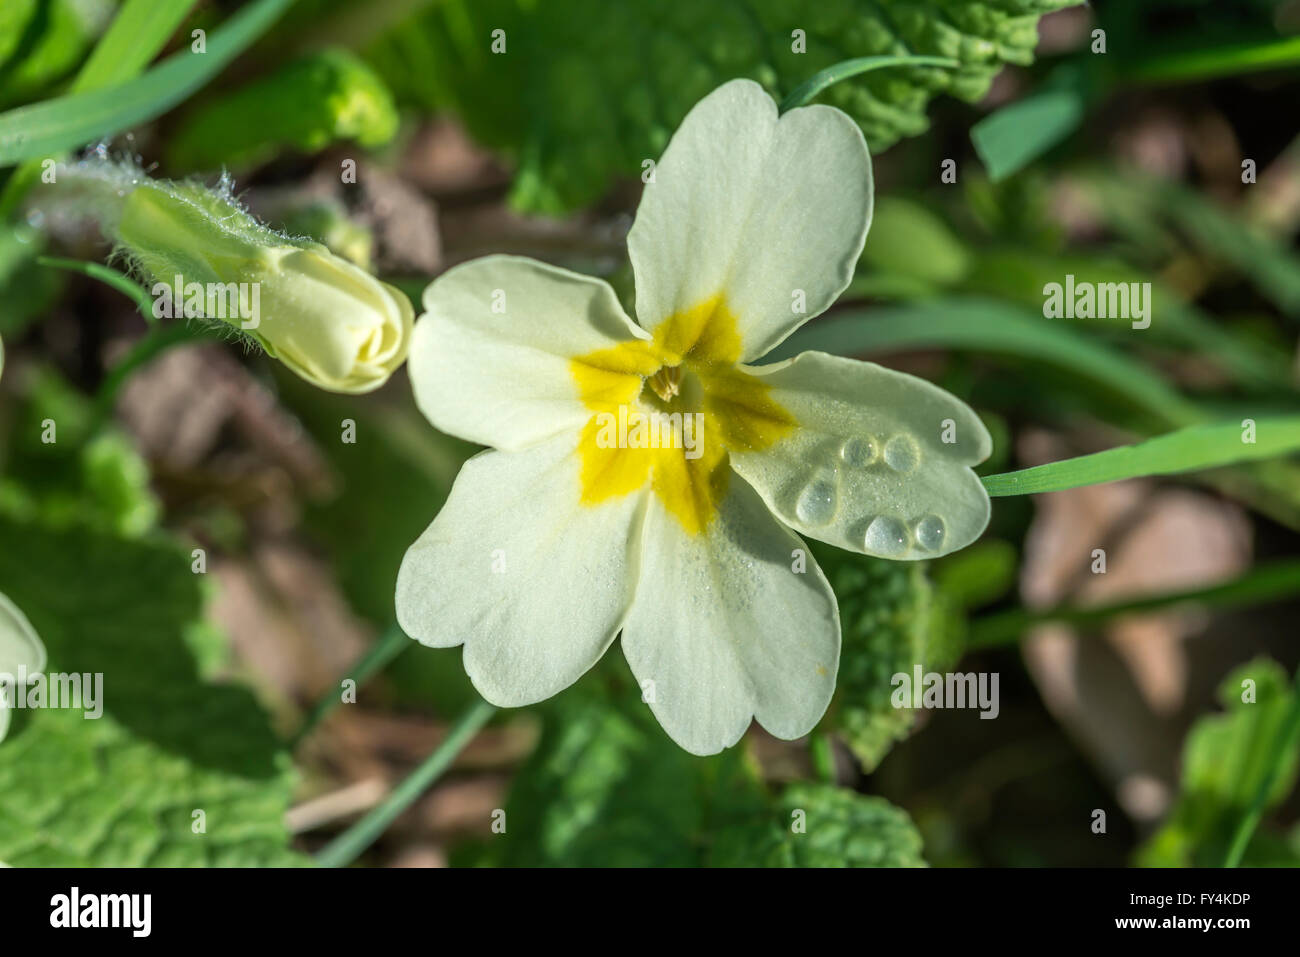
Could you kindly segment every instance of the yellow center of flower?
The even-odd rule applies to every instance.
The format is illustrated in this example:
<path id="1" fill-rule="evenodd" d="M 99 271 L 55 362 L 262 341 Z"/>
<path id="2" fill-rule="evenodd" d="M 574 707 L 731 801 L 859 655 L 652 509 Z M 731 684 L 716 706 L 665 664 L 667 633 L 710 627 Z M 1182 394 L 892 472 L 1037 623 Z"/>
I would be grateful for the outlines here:
<path id="1" fill-rule="evenodd" d="M 796 420 L 769 396 L 769 386 L 738 366 L 742 346 L 735 317 L 720 294 L 666 319 L 656 328 L 652 342 L 636 340 L 574 358 L 569 364 L 583 402 L 593 413 L 583 430 L 579 445 L 582 504 L 593 506 L 650 486 L 665 507 L 691 535 L 706 530 L 728 485 L 730 450 L 764 450 L 796 427 Z"/>

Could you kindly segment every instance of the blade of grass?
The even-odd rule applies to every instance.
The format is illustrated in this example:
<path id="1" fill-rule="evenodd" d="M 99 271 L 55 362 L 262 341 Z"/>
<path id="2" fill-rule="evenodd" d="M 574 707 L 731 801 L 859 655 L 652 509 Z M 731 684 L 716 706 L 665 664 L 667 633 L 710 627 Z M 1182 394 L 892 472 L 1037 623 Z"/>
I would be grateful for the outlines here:
<path id="1" fill-rule="evenodd" d="M 1227 45 L 1211 45 L 1202 49 L 1145 57 L 1127 74 L 1127 79 L 1148 83 L 1171 83 L 1201 81 L 1208 79 L 1300 65 L 1300 35 L 1280 39 Z"/>
<path id="2" fill-rule="evenodd" d="M 1172 425 L 1185 425 L 1204 420 L 1205 414 L 1145 366 L 1066 327 L 1046 321 L 1011 305 L 975 298 L 952 298 L 880 309 L 844 311 L 800 329 L 769 355 L 772 360 L 789 357 L 807 350 L 820 350 L 842 355 L 914 348 L 946 348 L 979 350 L 1047 362 L 1101 384 Z"/>
<path id="3" fill-rule="evenodd" d="M 455 723 L 444 740 L 416 770 L 393 790 L 387 799 L 320 851 L 316 856 L 317 863 L 324 867 L 342 867 L 352 862 L 383 834 L 390 824 L 431 786 L 497 709 L 480 698 Z"/>
<path id="4" fill-rule="evenodd" d="M 1300 415 L 1257 419 L 1253 442 L 1244 441 L 1245 428 L 1238 422 L 1191 426 L 1138 443 L 1013 472 L 987 476 L 980 479 L 991 497 L 1056 491 L 1138 477 L 1173 474 L 1268 458 L 1300 449 Z"/>
<path id="5" fill-rule="evenodd" d="M 111 86 L 136 77 L 157 54 L 194 5 L 193 0 L 127 0 L 80 70 L 69 89 L 72 94 Z M 24 194 L 37 180 L 41 167 L 39 159 L 27 161 L 14 171 L 0 195 L 0 218 L 8 218 Z"/>
<path id="6" fill-rule="evenodd" d="M 208 39 L 204 54 L 187 49 L 176 53 L 137 79 L 104 89 L 88 90 L 21 107 L 0 114 L 0 165 L 11 165 L 27 159 L 48 156 L 108 136 L 158 116 L 196 91 L 265 32 L 295 0 L 256 0 L 236 13 Z"/>
<path id="7" fill-rule="evenodd" d="M 140 74 L 160 51 L 194 6 L 197 0 L 127 0 L 85 62 L 68 91 L 76 93 L 109 87 Z"/>
<path id="8" fill-rule="evenodd" d="M 894 66 L 956 68 L 961 65 L 958 61 L 948 58 L 929 56 L 888 55 L 857 58 L 843 61 L 820 71 L 794 89 L 780 104 L 781 113 L 807 104 L 831 85 L 872 70 Z"/>
<path id="9" fill-rule="evenodd" d="M 403 651 L 414 643 L 395 623 L 387 629 L 382 636 L 371 645 L 348 671 L 346 676 L 354 681 L 358 687 L 381 671 Z M 316 727 L 319 722 L 339 705 L 342 699 L 337 688 L 331 688 L 315 705 L 291 740 L 291 747 L 295 747 Z"/>
<path id="10" fill-rule="evenodd" d="M 1300 593 L 1300 560 L 1285 560 L 1257 566 L 1237 579 L 1211 586 L 1147 596 L 1112 604 L 1091 607 L 1063 606 L 1041 610 L 1018 609 L 977 618 L 971 622 L 966 647 L 971 650 L 1017 643 L 1029 628 L 1051 622 L 1084 626 L 1094 626 L 1121 616 L 1155 611 L 1180 605 L 1193 604 L 1215 608 L 1227 608 L 1264 603 Z"/>

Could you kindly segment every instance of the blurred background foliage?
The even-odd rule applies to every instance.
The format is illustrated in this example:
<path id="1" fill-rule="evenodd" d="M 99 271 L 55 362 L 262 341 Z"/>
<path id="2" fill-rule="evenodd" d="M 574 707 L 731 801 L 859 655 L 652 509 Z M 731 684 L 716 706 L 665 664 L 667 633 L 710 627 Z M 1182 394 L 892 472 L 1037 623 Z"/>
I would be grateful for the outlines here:
<path id="1" fill-rule="evenodd" d="M 418 298 L 431 275 L 483 252 L 517 252 L 604 277 L 631 301 L 623 246 L 645 160 L 657 158 L 688 107 L 723 80 L 751 76 L 779 99 L 819 70 L 851 57 L 898 54 L 950 56 L 957 67 L 881 69 L 834 85 L 818 98 L 858 120 L 875 154 L 878 206 L 855 280 L 837 307 L 786 344 L 872 358 L 933 380 L 974 405 L 996 439 L 984 475 L 1086 453 L 1186 425 L 1296 411 L 1300 130 L 1296 122 L 1300 5 L 1292 0 L 1099 0 L 1086 7 L 1059 0 L 677 0 L 643 5 L 577 0 L 228 1 L 8 0 L 0 10 L 0 109 L 100 89 L 144 119 L 100 131 L 161 176 L 233 177 L 248 208 L 279 227 L 318 239 Z M 1300 863 L 1294 734 L 1300 462 L 1287 458 L 1182 476 L 998 500 L 984 540 L 937 563 L 890 563 L 814 548 L 840 600 L 844 647 L 835 703 L 809 741 L 779 742 L 754 729 L 738 748 L 706 760 L 679 751 L 653 722 L 617 650 L 572 689 L 539 707 L 500 714 L 362 859 L 372 865 L 1217 865 L 1231 857 L 1245 817 L 1263 818 L 1240 854 L 1245 863 Z M 404 376 L 365 398 L 323 395 L 264 359 L 176 324 L 151 325 L 119 287 L 41 257 L 103 262 L 109 251 L 28 159 L 8 165 L 0 228 L 0 584 L 47 640 L 53 670 L 103 671 L 113 696 L 101 722 L 57 711 L 19 713 L 0 753 L 0 859 L 16 864 L 298 864 L 389 792 L 475 699 L 455 651 L 421 648 L 395 632 L 391 595 L 402 552 L 435 515 L 471 446 L 433 431 L 414 407 Z M 1042 318 L 1043 286 L 1065 278 L 1153 283 L 1153 324 Z M 999 673 L 1000 716 L 893 708 L 891 676 L 915 668 Z M 153 61 L 175 63 L 197 90 L 169 107 L 146 71 Z M 10 157 L 42 129 L 0 115 L 0 151 Z M 229 55 L 225 68 L 202 80 L 198 42 Z M 242 13 L 271 23 L 222 48 Z M 347 676 L 358 680 L 356 704 L 328 709 Z M 206 833 L 194 833 L 192 809 L 206 809 Z"/>

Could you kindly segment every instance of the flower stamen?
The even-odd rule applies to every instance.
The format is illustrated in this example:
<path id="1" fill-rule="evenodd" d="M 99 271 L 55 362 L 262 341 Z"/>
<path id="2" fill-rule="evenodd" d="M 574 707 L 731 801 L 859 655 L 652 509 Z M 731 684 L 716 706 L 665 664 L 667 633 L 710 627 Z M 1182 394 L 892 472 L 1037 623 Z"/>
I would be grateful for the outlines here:
<path id="1" fill-rule="evenodd" d="M 680 393 L 682 373 L 680 366 L 662 366 L 649 380 L 650 388 L 665 402 L 669 402 Z"/>

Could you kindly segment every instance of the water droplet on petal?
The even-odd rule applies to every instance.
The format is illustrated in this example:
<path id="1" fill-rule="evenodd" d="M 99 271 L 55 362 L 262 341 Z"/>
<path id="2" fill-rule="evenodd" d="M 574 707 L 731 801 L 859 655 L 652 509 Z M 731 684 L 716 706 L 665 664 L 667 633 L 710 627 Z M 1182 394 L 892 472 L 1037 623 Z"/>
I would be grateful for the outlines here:
<path id="1" fill-rule="evenodd" d="M 919 464 L 920 452 L 915 441 L 910 436 L 903 434 L 892 436 L 886 443 L 883 452 L 883 456 L 888 467 L 899 473 L 909 473 Z"/>
<path id="2" fill-rule="evenodd" d="M 929 550 L 937 550 L 942 546 L 946 532 L 946 527 L 942 518 L 933 514 L 922 517 L 915 527 L 915 538 L 920 547 Z"/>
<path id="3" fill-rule="evenodd" d="M 871 438 L 852 437 L 844 441 L 840 448 L 840 458 L 847 464 L 854 467 L 865 467 L 875 462 L 879 454 L 876 444 Z"/>
<path id="4" fill-rule="evenodd" d="M 800 522 L 812 525 L 821 525 L 830 521 L 834 516 L 838 507 L 838 496 L 837 483 L 833 476 L 823 475 L 812 480 L 800 493 L 795 506 L 796 515 Z"/>
<path id="5" fill-rule="evenodd" d="M 899 520 L 886 516 L 877 516 L 868 526 L 865 535 L 865 546 L 868 551 L 876 554 L 889 556 L 901 554 L 906 549 L 907 533 L 905 526 Z"/>

